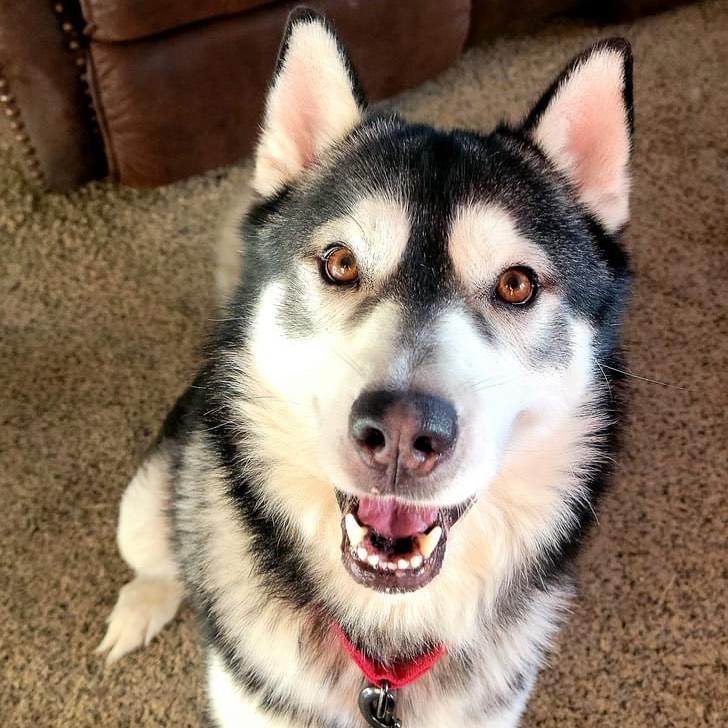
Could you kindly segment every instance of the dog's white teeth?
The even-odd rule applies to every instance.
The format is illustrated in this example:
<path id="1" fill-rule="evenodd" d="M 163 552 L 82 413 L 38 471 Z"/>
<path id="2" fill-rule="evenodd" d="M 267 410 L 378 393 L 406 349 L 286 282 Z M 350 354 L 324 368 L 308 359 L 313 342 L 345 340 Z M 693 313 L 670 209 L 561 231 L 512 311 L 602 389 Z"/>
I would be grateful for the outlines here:
<path id="1" fill-rule="evenodd" d="M 345 527 L 348 538 L 352 548 L 357 548 L 361 544 L 368 533 L 368 529 L 359 525 L 356 519 L 352 513 L 348 513 L 345 517 Z"/>
<path id="2" fill-rule="evenodd" d="M 442 536 L 442 528 L 436 525 L 429 533 L 418 536 L 418 543 L 420 551 L 425 559 L 429 558 L 437 546 Z"/>
<path id="3" fill-rule="evenodd" d="M 356 553 L 358 557 L 361 561 L 366 561 L 368 558 L 368 554 L 367 550 L 363 547 L 360 547 L 356 549 Z"/>
<path id="4" fill-rule="evenodd" d="M 442 528 L 438 526 L 433 527 L 429 533 L 417 535 L 415 553 L 408 558 L 399 557 L 391 561 L 386 560 L 383 555 L 376 553 L 370 553 L 364 545 L 364 540 L 369 534 L 370 529 L 360 526 L 353 514 L 349 513 L 345 517 L 345 528 L 353 556 L 361 562 L 365 563 L 374 569 L 387 572 L 399 572 L 417 570 L 423 565 L 424 561 L 430 557 L 441 540 L 442 534 Z"/>

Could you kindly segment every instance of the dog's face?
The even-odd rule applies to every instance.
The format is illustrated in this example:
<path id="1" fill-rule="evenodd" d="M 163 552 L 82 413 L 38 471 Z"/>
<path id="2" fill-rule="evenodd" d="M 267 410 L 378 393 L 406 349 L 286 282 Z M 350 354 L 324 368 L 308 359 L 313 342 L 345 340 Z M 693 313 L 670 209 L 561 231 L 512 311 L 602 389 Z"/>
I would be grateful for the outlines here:
<path id="1" fill-rule="evenodd" d="M 627 220 L 631 123 L 630 57 L 627 45 L 617 41 L 601 44 L 572 63 L 520 128 L 502 128 L 488 136 L 467 132 L 446 133 L 368 114 L 347 57 L 330 29 L 316 15 L 298 14 L 291 20 L 269 98 L 255 169 L 255 186 L 262 199 L 247 221 L 242 304 L 252 311 L 247 347 L 249 399 L 268 411 L 258 435 L 260 445 L 294 482 L 270 495 L 308 537 L 332 533 L 330 524 L 313 522 L 327 509 L 307 509 L 310 502 L 336 495 L 341 529 L 337 542 L 346 569 L 356 582 L 383 592 L 411 592 L 428 584 L 447 560 L 448 532 L 488 491 L 511 461 L 535 450 L 570 419 L 589 415 L 585 405 L 599 376 L 599 362 L 611 356 L 626 292 L 626 265 L 615 236 Z M 319 483 L 315 492 L 296 491 L 296 480 Z"/>

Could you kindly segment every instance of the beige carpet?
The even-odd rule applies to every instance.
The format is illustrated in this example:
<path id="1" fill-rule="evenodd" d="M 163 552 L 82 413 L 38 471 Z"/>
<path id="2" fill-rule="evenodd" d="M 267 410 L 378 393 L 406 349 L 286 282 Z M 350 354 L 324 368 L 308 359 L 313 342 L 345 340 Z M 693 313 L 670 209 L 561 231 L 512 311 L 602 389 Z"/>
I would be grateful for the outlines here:
<path id="1" fill-rule="evenodd" d="M 728 332 L 728 4 L 711 2 L 641 20 L 627 27 L 595 28 L 560 22 L 531 37 L 505 40 L 468 52 L 456 68 L 397 102 L 409 116 L 445 125 L 491 126 L 501 115 L 519 116 L 571 54 L 601 35 L 624 33 L 635 46 L 637 127 L 634 221 L 628 235 L 639 279 L 627 331 L 632 372 L 686 389 L 634 380 L 632 415 L 615 488 L 600 517 L 601 527 L 580 563 L 581 596 L 528 711 L 525 726 L 648 728 L 728 725 L 728 677 L 726 667 L 727 408 Z M 219 216 L 232 199 L 243 195 L 248 172 L 242 167 L 183 182 L 163 190 L 138 192 L 96 183 L 69 196 L 34 197 L 22 181 L 8 147 L 0 141 L 0 358 L 2 381 L 0 393 L 0 726 L 83 728 L 198 725 L 201 712 L 201 674 L 193 620 L 187 611 L 150 646 L 107 671 L 92 653 L 126 571 L 114 547 L 117 500 L 165 412 L 195 368 L 195 349 L 212 311 L 212 253 Z"/>

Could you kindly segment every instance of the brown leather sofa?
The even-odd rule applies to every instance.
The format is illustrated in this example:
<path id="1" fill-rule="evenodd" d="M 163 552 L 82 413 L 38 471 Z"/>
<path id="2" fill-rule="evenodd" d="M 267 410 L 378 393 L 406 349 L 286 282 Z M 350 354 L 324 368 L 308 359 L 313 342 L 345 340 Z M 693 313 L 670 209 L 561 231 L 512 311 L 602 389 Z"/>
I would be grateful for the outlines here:
<path id="1" fill-rule="evenodd" d="M 108 173 L 113 179 L 130 186 L 156 186 L 236 161 L 250 151 L 286 15 L 298 3 L 263 0 L 0 0 L 0 111 L 8 118 L 29 177 L 47 189 L 63 190 Z M 371 99 L 387 97 L 432 77 L 454 63 L 469 38 L 478 40 L 508 28 L 532 25 L 548 16 L 585 4 L 577 0 L 311 0 L 305 3 L 330 16 L 347 43 Z M 665 0 L 638 0 L 637 5 L 663 4 Z M 623 0 L 612 0 L 609 6 L 625 5 Z"/>

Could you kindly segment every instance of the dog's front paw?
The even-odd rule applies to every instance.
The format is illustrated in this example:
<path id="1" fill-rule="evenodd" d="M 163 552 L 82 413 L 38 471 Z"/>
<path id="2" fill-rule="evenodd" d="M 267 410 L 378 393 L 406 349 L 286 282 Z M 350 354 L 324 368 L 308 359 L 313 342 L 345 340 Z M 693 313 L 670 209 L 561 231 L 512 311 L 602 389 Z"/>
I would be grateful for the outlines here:
<path id="1" fill-rule="evenodd" d="M 108 619 L 108 627 L 105 637 L 96 650 L 97 653 L 107 653 L 106 659 L 107 665 L 115 662 L 126 654 L 143 645 L 146 646 L 151 640 L 174 616 L 183 598 L 183 588 L 176 580 L 144 577 L 138 577 L 121 588 L 117 602 Z"/>

